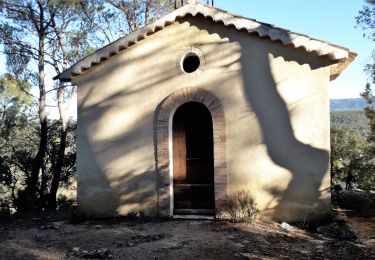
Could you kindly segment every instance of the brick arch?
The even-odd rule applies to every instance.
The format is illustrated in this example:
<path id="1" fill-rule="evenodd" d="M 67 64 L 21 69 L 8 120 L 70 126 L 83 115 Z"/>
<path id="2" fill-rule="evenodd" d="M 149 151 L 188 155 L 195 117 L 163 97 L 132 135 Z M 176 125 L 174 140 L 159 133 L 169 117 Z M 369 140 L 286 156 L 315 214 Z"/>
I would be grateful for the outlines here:
<path id="1" fill-rule="evenodd" d="M 173 116 L 178 107 L 188 102 L 197 102 L 205 105 L 210 112 L 212 118 L 213 126 L 214 152 L 214 178 L 215 200 L 215 211 L 217 215 L 227 193 L 227 172 L 226 149 L 226 126 L 224 108 L 219 99 L 208 91 L 200 88 L 184 88 L 173 93 L 163 100 L 159 105 L 155 113 L 155 152 L 157 179 L 158 203 L 158 212 L 159 216 L 166 217 L 173 215 L 173 177 L 170 165 L 172 156 L 171 133 Z"/>

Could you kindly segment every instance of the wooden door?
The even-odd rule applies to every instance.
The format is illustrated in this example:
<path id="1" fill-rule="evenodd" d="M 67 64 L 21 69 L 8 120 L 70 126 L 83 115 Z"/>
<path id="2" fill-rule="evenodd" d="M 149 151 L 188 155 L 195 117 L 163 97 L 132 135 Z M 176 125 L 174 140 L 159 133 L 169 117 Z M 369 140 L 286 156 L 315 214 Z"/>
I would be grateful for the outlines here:
<path id="1" fill-rule="evenodd" d="M 214 203 L 214 182 L 213 147 L 213 136 L 212 121 L 210 113 L 204 105 L 194 102 L 188 102 L 177 109 L 173 118 L 173 180 L 174 202 L 174 214 L 213 214 L 215 206 Z"/>

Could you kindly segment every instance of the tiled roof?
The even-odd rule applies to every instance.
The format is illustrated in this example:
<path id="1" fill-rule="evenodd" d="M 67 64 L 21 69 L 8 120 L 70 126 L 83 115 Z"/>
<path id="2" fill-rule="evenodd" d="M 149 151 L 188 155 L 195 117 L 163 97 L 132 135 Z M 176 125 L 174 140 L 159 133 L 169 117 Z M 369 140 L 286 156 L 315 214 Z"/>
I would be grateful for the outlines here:
<path id="1" fill-rule="evenodd" d="M 173 23 L 177 20 L 185 17 L 189 15 L 194 16 L 201 15 L 207 18 L 211 18 L 214 22 L 222 23 L 226 26 L 233 26 L 240 31 L 246 31 L 251 34 L 255 34 L 262 38 L 267 38 L 273 41 L 277 41 L 295 48 L 302 48 L 309 53 L 314 53 L 319 56 L 326 56 L 330 59 L 337 62 L 337 65 L 332 67 L 331 72 L 331 80 L 336 78 L 355 58 L 357 54 L 346 48 L 329 43 L 325 41 L 314 39 L 308 36 L 296 33 L 264 23 L 237 15 L 209 6 L 201 4 L 194 4 L 192 5 L 186 5 L 170 13 L 157 21 L 121 38 L 114 42 L 98 50 L 72 66 L 55 77 L 54 79 L 59 79 L 63 81 L 69 81 L 74 77 L 79 75 L 113 56 L 118 54 L 150 35 Z"/>

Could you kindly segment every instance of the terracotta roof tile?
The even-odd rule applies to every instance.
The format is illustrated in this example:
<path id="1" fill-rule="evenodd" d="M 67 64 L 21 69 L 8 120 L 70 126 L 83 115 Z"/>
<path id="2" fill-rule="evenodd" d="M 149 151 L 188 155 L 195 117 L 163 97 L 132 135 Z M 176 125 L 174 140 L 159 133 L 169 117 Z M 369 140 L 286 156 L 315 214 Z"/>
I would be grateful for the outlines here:
<path id="1" fill-rule="evenodd" d="M 246 31 L 252 34 L 256 34 L 262 38 L 268 38 L 273 41 L 277 41 L 281 42 L 285 45 L 290 45 L 296 48 L 302 48 L 309 53 L 315 53 L 319 56 L 327 56 L 332 60 L 337 61 L 337 65 L 332 67 L 331 72 L 331 80 L 336 78 L 355 58 L 358 55 L 347 48 L 336 45 L 301 34 L 290 31 L 270 24 L 264 23 L 227 12 L 211 6 L 199 4 L 193 5 L 186 5 L 170 13 L 157 21 L 121 38 L 114 42 L 100 49 L 72 66 L 55 77 L 53 79 L 59 79 L 63 81 L 69 81 L 74 77 L 79 75 L 102 62 L 126 49 L 154 33 L 173 23 L 177 20 L 185 17 L 189 15 L 194 16 L 201 15 L 214 21 L 223 23 L 226 26 L 234 26 L 237 30 Z"/>

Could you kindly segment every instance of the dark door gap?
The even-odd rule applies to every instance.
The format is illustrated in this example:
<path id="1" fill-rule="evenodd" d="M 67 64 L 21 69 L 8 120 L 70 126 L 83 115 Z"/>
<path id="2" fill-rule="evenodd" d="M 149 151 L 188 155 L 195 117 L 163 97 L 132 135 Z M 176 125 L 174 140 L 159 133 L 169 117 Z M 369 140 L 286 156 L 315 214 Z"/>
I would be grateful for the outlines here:
<path id="1" fill-rule="evenodd" d="M 213 214 L 215 206 L 214 203 L 214 182 L 213 147 L 213 137 L 212 120 L 209 110 L 203 105 L 196 102 L 188 102 L 177 109 L 173 119 L 173 149 L 174 171 L 173 181 L 174 201 L 174 214 L 181 214 L 181 212 L 191 212 L 191 210 L 203 214 Z"/>

